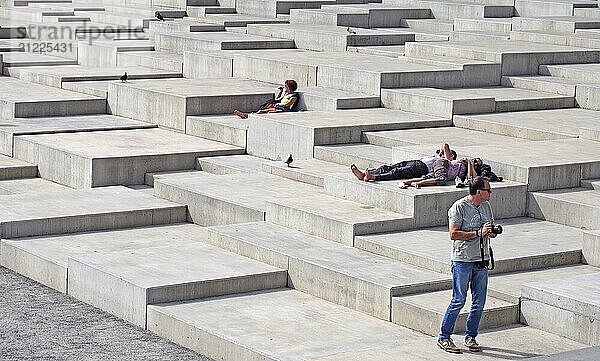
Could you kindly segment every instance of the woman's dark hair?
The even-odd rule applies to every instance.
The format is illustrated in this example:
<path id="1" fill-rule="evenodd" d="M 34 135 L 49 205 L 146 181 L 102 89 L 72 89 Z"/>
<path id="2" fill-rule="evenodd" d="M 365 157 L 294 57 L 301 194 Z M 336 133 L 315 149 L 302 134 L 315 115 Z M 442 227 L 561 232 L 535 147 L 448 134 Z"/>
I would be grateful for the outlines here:
<path id="1" fill-rule="evenodd" d="M 489 180 L 484 177 L 478 176 L 471 181 L 469 188 L 469 191 L 470 195 L 476 195 L 478 190 L 485 189 L 485 182 Z"/>
<path id="2" fill-rule="evenodd" d="M 295 92 L 297 90 L 298 86 L 296 81 L 294 80 L 286 80 L 285 83 L 285 85 L 289 87 L 290 89 L 291 90 Z"/>
<path id="3" fill-rule="evenodd" d="M 455 150 L 451 150 L 452 158 L 452 160 L 456 160 L 457 158 L 457 154 Z"/>

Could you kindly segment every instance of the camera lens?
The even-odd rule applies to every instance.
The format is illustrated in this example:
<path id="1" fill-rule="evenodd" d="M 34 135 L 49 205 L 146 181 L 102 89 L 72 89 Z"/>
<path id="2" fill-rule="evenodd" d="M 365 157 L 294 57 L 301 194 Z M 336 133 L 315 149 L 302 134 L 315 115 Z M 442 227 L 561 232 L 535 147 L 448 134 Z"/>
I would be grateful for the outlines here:
<path id="1" fill-rule="evenodd" d="M 501 225 L 494 225 L 492 228 L 492 233 L 497 234 L 501 234 L 503 231 L 503 229 Z"/>

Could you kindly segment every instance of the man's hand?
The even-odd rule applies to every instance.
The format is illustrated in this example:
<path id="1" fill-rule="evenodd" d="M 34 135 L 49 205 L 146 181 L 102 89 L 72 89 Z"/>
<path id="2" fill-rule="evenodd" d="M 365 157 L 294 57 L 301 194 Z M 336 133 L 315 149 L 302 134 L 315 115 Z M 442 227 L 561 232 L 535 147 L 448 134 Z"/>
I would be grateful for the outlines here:
<path id="1" fill-rule="evenodd" d="M 484 224 L 481 231 L 483 236 L 487 236 L 486 235 L 491 238 L 495 238 L 497 235 L 492 232 L 493 223 L 492 222 L 488 222 Z"/>

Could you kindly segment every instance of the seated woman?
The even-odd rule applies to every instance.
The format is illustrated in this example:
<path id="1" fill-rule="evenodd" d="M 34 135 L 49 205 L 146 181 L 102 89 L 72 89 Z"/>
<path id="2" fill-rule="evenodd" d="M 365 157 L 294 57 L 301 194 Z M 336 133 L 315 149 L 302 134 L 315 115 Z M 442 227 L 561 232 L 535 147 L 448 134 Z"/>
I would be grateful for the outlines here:
<path id="1" fill-rule="evenodd" d="M 284 86 L 279 88 L 279 92 L 275 99 L 268 104 L 263 108 L 255 112 L 255 114 L 260 114 L 278 112 L 283 112 L 294 111 L 297 105 L 298 97 L 298 93 L 296 93 L 297 87 L 297 82 L 293 80 L 286 80 Z M 234 114 L 243 119 L 248 118 L 248 114 L 235 109 Z"/>
<path id="2" fill-rule="evenodd" d="M 436 160 L 433 166 L 433 170 L 426 175 L 421 177 L 412 179 L 399 183 L 400 188 L 407 188 L 411 186 L 417 188 L 436 185 L 440 182 L 452 181 L 458 178 L 463 179 L 476 176 L 474 159 L 463 158 L 451 161 L 445 158 L 441 158 Z"/>

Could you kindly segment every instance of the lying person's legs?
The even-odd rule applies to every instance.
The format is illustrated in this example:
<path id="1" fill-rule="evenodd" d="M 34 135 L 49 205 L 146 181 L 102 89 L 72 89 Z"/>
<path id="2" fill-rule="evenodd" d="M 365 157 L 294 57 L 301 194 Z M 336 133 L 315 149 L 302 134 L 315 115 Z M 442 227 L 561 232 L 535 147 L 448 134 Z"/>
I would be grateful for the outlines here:
<path id="1" fill-rule="evenodd" d="M 248 117 L 248 113 L 245 113 L 240 111 L 236 109 L 235 109 L 233 113 L 239 117 L 243 119 L 249 118 Z"/>
<path id="2" fill-rule="evenodd" d="M 373 180 L 376 181 L 384 181 L 420 177 L 428 173 L 428 169 L 426 164 L 419 160 L 411 160 L 407 161 L 403 161 L 390 166 L 388 165 L 384 165 L 376 169 L 372 170 L 367 169 L 365 172 L 365 181 Z"/>

